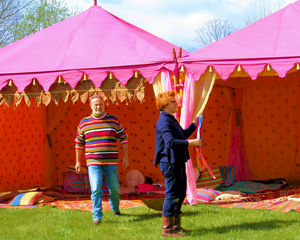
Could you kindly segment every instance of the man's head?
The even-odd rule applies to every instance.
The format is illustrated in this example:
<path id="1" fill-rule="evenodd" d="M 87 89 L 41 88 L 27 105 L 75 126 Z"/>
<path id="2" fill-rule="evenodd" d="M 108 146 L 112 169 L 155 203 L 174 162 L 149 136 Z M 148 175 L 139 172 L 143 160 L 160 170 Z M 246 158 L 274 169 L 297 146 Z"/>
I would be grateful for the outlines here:
<path id="1" fill-rule="evenodd" d="M 102 97 L 98 95 L 93 95 L 90 99 L 90 105 L 94 115 L 99 115 L 103 113 L 104 113 L 105 109 L 104 101 Z"/>

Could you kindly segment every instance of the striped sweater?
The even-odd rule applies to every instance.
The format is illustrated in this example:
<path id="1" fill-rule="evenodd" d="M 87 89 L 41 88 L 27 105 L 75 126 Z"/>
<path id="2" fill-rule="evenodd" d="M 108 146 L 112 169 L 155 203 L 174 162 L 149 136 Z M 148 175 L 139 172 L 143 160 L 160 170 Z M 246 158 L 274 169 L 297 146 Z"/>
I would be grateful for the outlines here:
<path id="1" fill-rule="evenodd" d="M 87 162 L 87 166 L 94 165 L 118 165 L 118 152 L 117 139 L 119 139 L 122 144 L 127 143 L 127 134 L 121 126 L 119 120 L 113 115 L 104 113 L 101 117 L 97 117 L 93 115 L 86 117 L 81 120 L 79 125 L 77 129 L 77 136 L 75 140 L 75 149 L 85 149 L 85 157 Z"/>

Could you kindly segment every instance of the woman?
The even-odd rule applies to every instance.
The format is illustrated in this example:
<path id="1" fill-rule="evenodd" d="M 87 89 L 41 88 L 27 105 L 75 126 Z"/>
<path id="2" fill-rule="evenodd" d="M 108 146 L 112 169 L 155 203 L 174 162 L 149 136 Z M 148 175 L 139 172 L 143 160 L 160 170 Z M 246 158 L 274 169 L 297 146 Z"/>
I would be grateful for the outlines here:
<path id="1" fill-rule="evenodd" d="M 174 117 L 173 114 L 177 112 L 177 106 L 175 98 L 176 93 L 173 91 L 169 91 L 158 95 L 156 99 L 156 104 L 157 108 L 161 113 L 158 119 L 156 127 L 155 150 L 155 165 L 159 165 L 165 180 L 166 190 L 162 216 L 162 236 L 184 236 L 184 234 L 179 232 L 185 232 L 190 231 L 181 227 L 181 207 L 186 195 L 186 178 L 185 163 L 189 158 L 188 145 L 201 146 L 201 139 L 195 139 L 185 140 L 195 131 L 198 118 L 198 116 L 194 121 L 187 129 L 182 129 L 182 128 Z"/>

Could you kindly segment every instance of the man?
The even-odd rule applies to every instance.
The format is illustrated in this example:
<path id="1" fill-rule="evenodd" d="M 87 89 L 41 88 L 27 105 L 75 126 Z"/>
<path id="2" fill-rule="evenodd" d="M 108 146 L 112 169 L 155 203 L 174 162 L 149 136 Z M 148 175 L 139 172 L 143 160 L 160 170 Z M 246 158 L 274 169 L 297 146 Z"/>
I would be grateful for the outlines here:
<path id="1" fill-rule="evenodd" d="M 121 126 L 119 120 L 114 115 L 105 113 L 104 99 L 98 95 L 93 95 L 90 99 L 90 104 L 92 111 L 91 115 L 82 119 L 77 129 L 77 136 L 75 140 L 76 162 L 75 168 L 77 173 L 81 173 L 81 159 L 84 147 L 85 149 L 85 156 L 88 168 L 89 179 L 91 188 L 91 198 L 93 205 L 93 224 L 96 225 L 100 223 L 103 215 L 102 210 L 102 197 L 103 173 L 105 174 L 106 182 L 108 186 L 110 194 L 110 204 L 115 216 L 120 216 L 121 214 L 119 210 L 120 188 L 117 169 L 118 161 L 118 153 L 117 138 L 121 141 L 124 154 L 123 163 L 124 170 L 128 167 L 129 163 L 128 158 L 128 151 L 127 134 Z"/>

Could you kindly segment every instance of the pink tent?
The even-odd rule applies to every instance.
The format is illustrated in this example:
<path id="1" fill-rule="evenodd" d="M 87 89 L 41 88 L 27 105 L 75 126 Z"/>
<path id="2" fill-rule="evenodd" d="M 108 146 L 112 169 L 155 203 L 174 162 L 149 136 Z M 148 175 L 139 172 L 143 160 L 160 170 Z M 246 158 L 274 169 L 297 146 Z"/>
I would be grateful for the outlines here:
<path id="1" fill-rule="evenodd" d="M 20 94 L 31 82 L 35 77 L 44 91 L 49 91 L 51 85 L 56 81 L 59 75 L 74 89 L 85 73 L 96 87 L 100 87 L 109 72 L 125 86 L 129 79 L 133 76 L 136 70 L 151 83 L 155 77 L 163 67 L 173 70 L 174 67 L 172 55 L 172 49 L 178 50 L 179 48 L 170 43 L 151 34 L 111 14 L 98 6 L 93 6 L 84 12 L 29 36 L 21 40 L 0 49 L 0 90 L 7 85 L 10 78 Z M 182 54 L 187 54 L 184 50 Z"/>
<path id="2" fill-rule="evenodd" d="M 151 84 L 156 76 L 165 80 L 164 85 L 169 86 L 170 77 L 177 64 L 172 53 L 180 52 L 178 47 L 114 16 L 98 6 L 93 6 L 84 12 L 0 49 L 0 104 L 2 108 L 0 112 L 0 143 L 3 147 L 0 153 L 0 158 L 4 160 L 0 172 L 0 191 L 38 187 L 55 187 L 63 184 L 62 175 L 68 166 L 74 166 L 74 140 L 77 126 L 81 118 L 90 114 L 89 104 L 85 104 L 89 96 L 97 92 L 115 104 L 111 104 L 107 101 L 109 113 L 117 114 L 123 126 L 127 128 L 129 139 L 130 168 L 124 170 L 121 166 L 119 174 L 121 184 L 125 185 L 127 173 L 133 169 L 140 170 L 144 175 L 152 178 L 154 182 L 163 182 L 162 175 L 158 168 L 154 167 L 153 160 L 155 137 L 155 125 L 159 113 L 155 107 L 154 92 Z M 17 108 L 9 107 L 14 104 L 19 106 Z M 16 143 L 19 151 L 15 150 Z M 186 55 L 184 49 L 181 54 Z"/>
<path id="3" fill-rule="evenodd" d="M 299 136 L 299 99 L 296 94 L 299 90 L 300 34 L 299 28 L 300 16 L 300 0 L 278 11 L 191 54 L 181 60 L 182 65 L 186 68 L 187 76 L 185 87 L 185 93 L 189 91 L 184 100 L 191 103 L 185 111 L 186 118 L 190 119 L 195 112 L 196 107 L 190 105 L 199 103 L 190 97 L 206 95 L 211 81 L 213 86 L 207 103 L 202 99 L 207 106 L 204 111 L 203 132 L 203 140 L 205 144 L 203 150 L 209 164 L 213 167 L 225 165 L 236 165 L 236 180 L 281 178 L 300 177 Z M 190 165 L 188 171 L 193 172 Z M 208 86 L 204 91 L 202 86 Z M 190 182 L 194 181 L 192 176 Z"/>
<path id="4" fill-rule="evenodd" d="M 254 23 L 207 46 L 192 53 L 182 61 L 187 69 L 195 76 L 195 79 L 199 79 L 200 75 L 206 70 L 207 66 L 212 66 L 223 80 L 227 80 L 239 64 L 252 80 L 256 79 L 259 73 L 263 71 L 264 67 L 268 64 L 277 72 L 279 77 L 284 77 L 288 71 L 294 67 L 294 65 L 300 61 L 300 34 L 298 25 L 300 20 L 300 1 L 298 1 Z"/>

